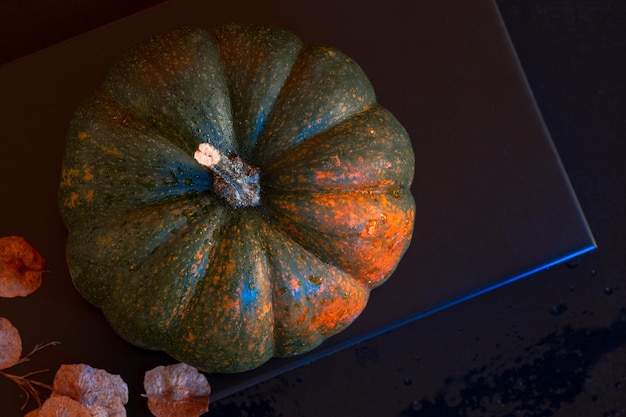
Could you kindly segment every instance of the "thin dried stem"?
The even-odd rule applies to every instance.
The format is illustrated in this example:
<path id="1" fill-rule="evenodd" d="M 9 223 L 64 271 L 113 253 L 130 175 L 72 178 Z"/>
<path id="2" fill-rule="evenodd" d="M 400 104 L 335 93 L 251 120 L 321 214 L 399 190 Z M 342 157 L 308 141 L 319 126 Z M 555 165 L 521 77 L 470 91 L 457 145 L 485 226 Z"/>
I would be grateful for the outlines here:
<path id="1" fill-rule="evenodd" d="M 5 370 L 0 370 L 0 375 L 1 375 L 12 381 L 25 393 L 26 397 L 24 402 L 21 407 L 22 411 L 26 407 L 30 399 L 33 398 L 37 403 L 39 408 L 47 397 L 47 396 L 39 390 L 43 389 L 52 392 L 54 388 L 50 385 L 30 378 L 33 376 L 38 375 L 49 371 L 49 369 L 45 369 L 43 370 L 32 371 L 22 375 L 17 375 L 10 373 Z M 13 364 L 10 368 L 22 363 L 28 362 L 33 355 L 46 347 L 58 345 L 60 342 L 53 341 L 43 344 L 37 344 L 29 353 Z"/>
<path id="2" fill-rule="evenodd" d="M 21 407 L 22 411 L 26 407 L 30 399 L 32 398 L 37 402 L 38 408 L 46 397 L 38 388 L 47 390 L 52 392 L 53 388 L 51 385 L 38 381 L 30 379 L 31 376 L 50 371 L 47 369 L 45 370 L 35 371 L 21 376 L 8 373 L 0 369 L 0 374 L 17 384 L 20 389 L 26 394 L 26 398 Z"/>

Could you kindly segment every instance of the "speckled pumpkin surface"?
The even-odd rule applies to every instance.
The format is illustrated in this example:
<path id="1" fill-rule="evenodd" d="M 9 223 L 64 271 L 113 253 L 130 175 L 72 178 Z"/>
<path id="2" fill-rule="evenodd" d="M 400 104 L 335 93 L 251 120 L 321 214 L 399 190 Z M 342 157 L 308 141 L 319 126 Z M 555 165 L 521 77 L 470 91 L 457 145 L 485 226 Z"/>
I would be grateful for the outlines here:
<path id="1" fill-rule="evenodd" d="M 395 118 L 376 102 L 374 90 L 360 67 L 338 50 L 304 44 L 291 33 L 272 27 L 227 25 L 209 29 L 183 28 L 158 36 L 132 51 L 113 67 L 101 88 L 76 112 L 68 132 L 59 192 L 59 207 L 68 231 L 67 260 L 76 289 L 90 302 L 101 309 L 114 329 L 129 342 L 150 349 L 162 349 L 178 359 L 209 372 L 238 372 L 255 368 L 275 356 L 289 356 L 308 351 L 351 324 L 365 307 L 370 291 L 388 278 L 407 249 L 412 236 L 415 206 L 410 190 L 414 169 L 414 155 L 407 133 Z M 210 144 L 209 163 L 201 163 L 196 154 L 202 143 Z M 254 187 L 258 198 L 238 197 Z"/>

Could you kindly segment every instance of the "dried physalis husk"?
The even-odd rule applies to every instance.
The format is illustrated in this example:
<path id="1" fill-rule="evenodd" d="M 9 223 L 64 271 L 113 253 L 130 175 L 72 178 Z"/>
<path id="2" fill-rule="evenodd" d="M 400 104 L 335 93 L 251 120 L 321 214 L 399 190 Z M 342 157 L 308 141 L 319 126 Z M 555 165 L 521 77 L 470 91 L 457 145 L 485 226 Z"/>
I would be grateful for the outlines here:
<path id="1" fill-rule="evenodd" d="M 148 406 L 151 413 L 157 417 L 196 417 L 208 412 L 210 388 L 207 378 L 195 368 L 183 363 L 173 365 L 157 367 L 145 373 L 144 380 L 144 387 L 148 401 Z"/>
<path id="2" fill-rule="evenodd" d="M 52 396 L 39 408 L 28 413 L 25 417 L 94 417 L 89 410 L 78 402 L 71 398 L 66 396 Z"/>
<path id="3" fill-rule="evenodd" d="M 9 320 L 3 317 L 0 317 L 0 370 L 8 368 L 18 363 L 20 360 L 22 353 L 22 341 L 18 330 Z"/>
<path id="4" fill-rule="evenodd" d="M 89 411 L 91 416 L 118 417 L 126 417 L 126 412 L 124 406 L 128 401 L 128 387 L 119 375 L 113 375 L 104 370 L 96 369 L 84 364 L 65 364 L 60 367 L 55 376 L 53 384 L 53 396 L 67 396 L 77 401 Z"/>
<path id="5" fill-rule="evenodd" d="M 0 238 L 0 297 L 11 298 L 19 296 L 26 296 L 32 293 L 40 287 L 45 265 L 45 260 L 22 236 L 7 236 Z"/>

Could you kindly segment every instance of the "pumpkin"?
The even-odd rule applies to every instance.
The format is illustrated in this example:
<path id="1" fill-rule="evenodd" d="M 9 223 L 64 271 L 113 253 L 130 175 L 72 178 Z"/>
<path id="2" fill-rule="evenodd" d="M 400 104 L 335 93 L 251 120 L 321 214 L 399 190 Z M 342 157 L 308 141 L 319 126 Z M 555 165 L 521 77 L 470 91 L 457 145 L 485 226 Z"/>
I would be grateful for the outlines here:
<path id="1" fill-rule="evenodd" d="M 392 114 L 377 103 L 374 90 L 360 66 L 336 49 L 304 44 L 292 33 L 278 28 L 252 25 L 224 25 L 206 29 L 184 27 L 156 36 L 129 52 L 111 69 L 102 86 L 76 111 L 67 134 L 59 191 L 59 208 L 68 231 L 67 260 L 73 283 L 83 297 L 101 310 L 116 332 L 131 343 L 144 348 L 166 350 L 172 357 L 208 372 L 239 372 L 255 368 L 273 357 L 285 357 L 308 351 L 351 324 L 365 307 L 371 290 L 389 278 L 409 245 L 413 230 L 415 203 L 410 191 L 414 170 L 414 153 L 406 131 Z"/>

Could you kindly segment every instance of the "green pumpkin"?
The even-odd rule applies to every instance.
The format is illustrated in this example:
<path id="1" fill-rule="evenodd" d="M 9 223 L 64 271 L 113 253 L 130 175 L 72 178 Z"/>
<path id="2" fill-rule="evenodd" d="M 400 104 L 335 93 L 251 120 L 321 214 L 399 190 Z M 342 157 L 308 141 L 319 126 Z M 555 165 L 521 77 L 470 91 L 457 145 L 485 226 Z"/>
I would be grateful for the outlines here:
<path id="1" fill-rule="evenodd" d="M 60 211 L 68 229 L 67 256 L 71 279 L 82 296 L 101 310 L 117 333 L 133 344 L 150 349 L 162 349 L 179 360 L 209 372 L 238 372 L 255 368 L 274 356 L 285 357 L 309 351 L 353 322 L 366 305 L 370 291 L 390 277 L 412 239 L 415 205 L 409 188 L 414 174 L 414 156 L 408 134 L 395 118 L 376 102 L 373 88 L 359 65 L 335 49 L 306 45 L 289 32 L 273 27 L 226 25 L 208 29 L 180 28 L 156 37 L 131 52 L 113 67 L 101 88 L 76 112 L 68 132 L 59 192 Z"/>

